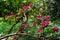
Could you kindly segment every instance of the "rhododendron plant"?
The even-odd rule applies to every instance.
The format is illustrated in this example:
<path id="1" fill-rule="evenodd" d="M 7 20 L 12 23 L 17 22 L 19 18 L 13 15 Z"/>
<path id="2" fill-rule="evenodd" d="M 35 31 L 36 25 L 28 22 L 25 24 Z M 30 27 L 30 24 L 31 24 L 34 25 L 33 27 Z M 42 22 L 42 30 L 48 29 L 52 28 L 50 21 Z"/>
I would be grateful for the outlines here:
<path id="1" fill-rule="evenodd" d="M 1 35 L 2 37 L 0 39 L 6 38 L 8 40 L 11 35 L 11 38 L 13 38 L 13 40 L 33 40 L 34 39 L 34 40 L 40 40 L 42 36 L 44 40 L 45 40 L 44 38 L 48 39 L 47 38 L 58 37 L 58 32 L 59 32 L 59 29 L 58 26 L 55 27 L 56 24 L 55 24 L 55 21 L 51 21 L 51 15 L 48 15 L 50 13 L 46 12 L 47 9 L 49 8 L 47 7 L 48 6 L 46 3 L 45 0 L 31 0 L 31 2 L 29 2 L 30 0 L 24 0 L 24 1 L 23 0 L 22 1 L 20 0 L 20 1 L 17 0 L 15 1 L 14 2 L 17 2 L 16 6 L 15 6 L 15 3 L 14 3 L 14 5 L 11 6 L 14 6 L 14 7 L 11 7 L 12 9 L 10 9 L 9 2 L 7 6 L 9 6 L 8 10 L 9 9 L 8 12 L 10 12 L 9 14 L 6 15 L 7 18 L 5 19 L 6 20 L 6 23 L 3 23 L 3 22 L 5 22 L 4 20 L 2 23 L 0 23 L 0 26 L 1 26 L 1 24 L 5 25 L 6 24 L 6 26 L 2 26 L 2 28 L 0 27 L 1 28 L 0 31 L 2 30 L 3 28 L 4 30 L 3 30 L 4 32 L 0 32 L 4 34 L 5 33 L 5 30 L 6 30 L 7 33 L 6 34 L 8 34 L 8 35 L 3 37 L 3 35 Z M 10 29 L 10 30 L 6 30 L 6 29 L 4 29 L 4 27 L 7 27 L 7 29 Z M 7 26 L 9 25 L 9 26 L 12 26 L 8 28 Z M 12 3 L 10 5 L 13 4 L 13 1 L 11 1 Z M 18 4 L 19 1 L 21 4 Z M 32 2 L 32 1 L 35 1 L 35 2 Z M 2 15 L 2 16 L 5 16 L 5 15 Z M 5 8 L 4 6 L 3 8 Z M 14 11 L 12 11 L 14 9 Z M 10 11 L 12 11 L 12 13 Z M 7 22 L 9 22 L 9 24 Z M 4 3 L 5 1 L 3 2 Z M 40 2 L 40 1 L 42 1 Z M 17 7 L 15 8 L 15 7 Z M 6 13 L 4 12 L 4 13 Z M 10 24 L 10 23 L 12 23 Z M 46 38 L 46 37 L 48 37 Z M 6 3 L 5 4 L 6 4 Z M 50 3 L 49 4 L 50 4 Z M 40 5 L 41 4 L 41 5 Z M 5 6 L 5 5 L 4 5 Z M 4 10 L 5 11 L 5 10 Z M 10 11 L 9 10 L 10 10 Z M 3 13 L 3 12 L 2 12 Z M 48 14 L 47 13 L 48 13 Z M 6 23 L 7 23 L 7 24 Z M 8 32 L 7 31 L 8 31 Z M 31 37 L 31 38 L 30 37 Z M 50 39 L 49 40 L 50 40 Z"/>

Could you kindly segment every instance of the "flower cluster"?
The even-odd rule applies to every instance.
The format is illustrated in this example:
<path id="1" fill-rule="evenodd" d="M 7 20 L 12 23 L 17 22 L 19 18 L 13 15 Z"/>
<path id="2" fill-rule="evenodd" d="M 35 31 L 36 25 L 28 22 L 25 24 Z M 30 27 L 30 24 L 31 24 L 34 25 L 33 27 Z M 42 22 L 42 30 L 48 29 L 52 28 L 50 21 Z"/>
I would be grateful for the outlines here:
<path id="1" fill-rule="evenodd" d="M 50 19 L 47 15 L 45 16 L 41 17 L 43 16 L 37 16 L 35 17 L 39 20 L 41 20 L 40 24 L 40 28 L 41 26 L 42 28 L 48 26 L 50 23 Z M 58 31 L 58 27 L 54 27 L 53 30 L 54 31 Z M 41 32 L 43 31 L 40 29 L 38 29 L 38 33 Z M 36 23 L 32 23 L 32 26 L 36 26 Z"/>
<path id="2" fill-rule="evenodd" d="M 50 22 L 49 23 L 50 19 L 48 16 L 44 16 L 44 17 L 46 21 L 43 21 L 43 20 L 42 16 L 37 16 L 36 18 L 42 21 L 40 24 L 41 27 L 43 27 L 49 24 Z"/>
<path id="3" fill-rule="evenodd" d="M 42 32 L 43 28 L 48 27 L 48 26 L 50 23 L 50 19 L 48 15 L 42 16 L 39 15 L 35 17 L 38 21 L 42 21 L 40 22 L 39 23 L 39 24 L 35 22 L 35 19 L 31 26 L 34 27 L 36 26 L 36 24 L 40 26 L 40 27 L 37 31 L 38 33 Z M 23 8 L 18 11 L 20 13 L 25 13 L 25 11 L 29 11 L 31 8 L 32 6 L 33 8 L 33 4 L 31 3 L 28 5 L 26 5 L 22 7 Z M 22 32 L 24 28 L 25 28 L 29 29 L 30 27 L 28 22 L 24 23 L 22 23 L 20 29 L 19 27 L 19 31 L 21 31 Z M 58 27 L 54 27 L 53 30 L 54 31 L 58 31 L 60 29 Z M 10 18 L 14 16 L 16 15 L 13 14 L 11 14 L 7 17 Z M 16 36 L 16 34 L 14 37 L 15 40 Z M 42 28 L 42 29 L 41 30 L 41 28 Z"/>
<path id="4" fill-rule="evenodd" d="M 24 9 L 25 10 L 29 11 L 32 6 L 33 8 L 33 4 L 31 3 L 28 5 L 23 6 L 23 9 L 19 9 L 18 12 L 18 14 L 23 13 L 24 13 Z M 14 16 L 14 14 L 10 14 L 10 16 L 9 14 L 7 18 L 10 18 Z"/>

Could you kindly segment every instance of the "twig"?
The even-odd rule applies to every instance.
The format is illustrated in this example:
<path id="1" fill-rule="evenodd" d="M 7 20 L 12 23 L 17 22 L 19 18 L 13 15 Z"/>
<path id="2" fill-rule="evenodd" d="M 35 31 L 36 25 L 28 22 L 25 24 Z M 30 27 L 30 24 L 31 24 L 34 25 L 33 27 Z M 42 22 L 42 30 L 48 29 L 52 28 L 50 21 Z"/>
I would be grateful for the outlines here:
<path id="1" fill-rule="evenodd" d="M 16 33 L 18 34 L 15 33 L 13 34 L 9 34 L 5 36 L 0 38 L 1 39 L 2 39 L 12 36 L 17 35 L 26 36 L 30 36 L 31 37 L 40 39 L 44 37 L 37 37 L 30 34 L 22 33 Z"/>

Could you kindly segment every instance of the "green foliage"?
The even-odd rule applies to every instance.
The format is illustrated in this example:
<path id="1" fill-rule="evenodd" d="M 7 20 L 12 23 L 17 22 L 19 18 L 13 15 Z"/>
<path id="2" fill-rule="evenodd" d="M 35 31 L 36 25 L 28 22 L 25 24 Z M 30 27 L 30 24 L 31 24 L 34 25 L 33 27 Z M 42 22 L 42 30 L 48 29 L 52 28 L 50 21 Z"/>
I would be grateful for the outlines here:
<path id="1" fill-rule="evenodd" d="M 2 0 L 0 1 L 0 12 L 1 12 L 1 17 L 0 17 L 0 33 L 1 34 L 0 37 L 1 37 L 9 33 L 8 32 L 12 25 L 16 23 L 16 25 L 14 25 L 14 27 L 12 28 L 11 33 L 16 33 L 19 30 L 23 22 L 25 22 L 27 20 L 29 26 L 29 28 L 26 28 L 26 23 L 24 24 L 24 28 L 22 32 L 27 34 L 30 34 L 34 36 L 38 36 L 36 34 L 39 34 L 39 38 L 41 35 L 44 34 L 43 36 L 45 36 L 45 37 L 60 37 L 60 31 L 59 30 L 60 30 L 60 22 L 57 19 L 56 21 L 53 20 L 53 21 L 48 20 L 50 24 L 49 25 L 46 25 L 44 27 L 41 27 L 41 25 L 40 25 L 42 22 L 45 22 L 47 20 L 44 18 L 45 16 L 48 15 L 49 17 L 52 17 L 49 14 L 47 14 L 47 11 L 46 11 L 48 7 L 48 4 L 46 3 L 46 1 L 42 1 L 42 0 L 22 0 L 21 2 L 20 0 Z M 20 38 L 18 38 L 18 40 L 28 40 L 29 39 L 29 40 L 37 40 L 36 38 L 33 38 L 28 36 L 22 36 Z M 53 29 L 56 26 L 59 28 L 58 31 L 53 31 Z M 29 10 L 24 9 L 23 7 L 25 6 L 28 5 L 29 8 Z M 36 18 L 36 16 L 41 16 L 42 17 L 42 20 Z M 29 4 L 32 3 L 33 4 L 33 7 L 30 7 Z M 21 8 L 23 10 L 23 13 L 18 12 L 20 11 Z M 17 19 L 18 18 L 22 16 L 24 16 L 21 18 L 21 20 Z M 12 40 L 13 40 L 13 36 L 9 38 L 8 38 L 10 40 L 12 38 Z M 33 23 L 37 24 L 35 26 L 32 26 Z M 39 29 L 41 29 L 42 31 L 41 33 Z M 5 17 L 5 21 L 3 21 Z M 24 15 L 24 13 L 26 14 Z M 26 18 L 28 18 L 28 20 Z M 20 21 L 18 22 L 18 20 Z M 18 23 L 16 23 L 17 21 Z M 59 13 L 59 11 L 58 12 Z M 14 14 L 12 15 L 12 14 Z M 16 16 L 16 15 L 18 15 Z M 25 18 L 25 17 L 27 17 Z M 36 22 L 36 23 L 35 23 Z M 43 24 L 44 25 L 44 24 Z M 42 29 L 41 28 L 42 28 Z"/>

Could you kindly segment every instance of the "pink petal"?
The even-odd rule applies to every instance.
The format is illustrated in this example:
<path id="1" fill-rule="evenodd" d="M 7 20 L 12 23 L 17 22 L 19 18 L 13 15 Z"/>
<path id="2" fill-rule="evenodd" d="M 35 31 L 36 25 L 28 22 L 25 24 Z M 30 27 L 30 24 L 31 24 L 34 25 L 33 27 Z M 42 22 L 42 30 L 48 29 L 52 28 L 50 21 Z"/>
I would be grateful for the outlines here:
<path id="1" fill-rule="evenodd" d="M 45 26 L 45 22 L 42 22 L 40 26 L 43 27 Z"/>
<path id="2" fill-rule="evenodd" d="M 38 28 L 38 33 L 41 32 L 40 28 L 39 30 Z"/>
<path id="3" fill-rule="evenodd" d="M 54 31 L 58 31 L 58 27 L 54 27 L 53 30 Z"/>
<path id="4" fill-rule="evenodd" d="M 32 7 L 33 5 L 34 4 L 30 3 L 29 6 Z"/>
<path id="5" fill-rule="evenodd" d="M 40 16 L 35 17 L 40 20 L 42 20 L 42 17 Z"/>
<path id="6" fill-rule="evenodd" d="M 45 25 L 48 25 L 49 23 L 49 21 L 45 21 Z"/>

